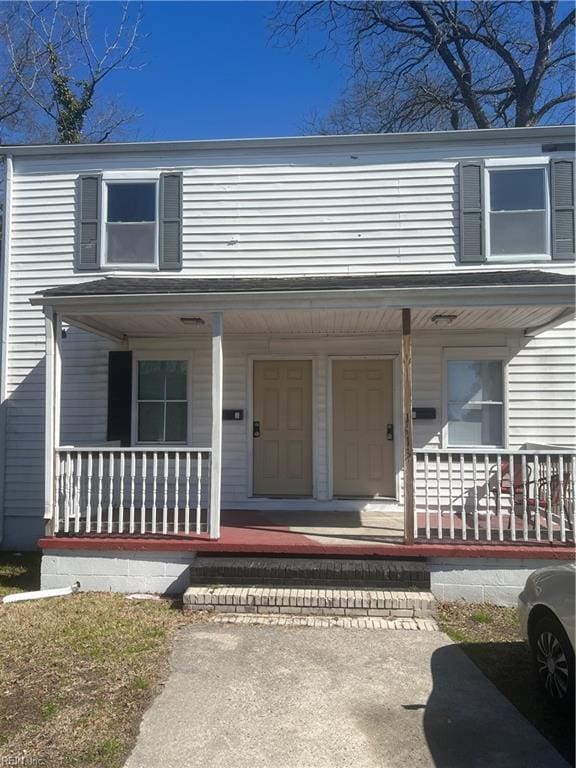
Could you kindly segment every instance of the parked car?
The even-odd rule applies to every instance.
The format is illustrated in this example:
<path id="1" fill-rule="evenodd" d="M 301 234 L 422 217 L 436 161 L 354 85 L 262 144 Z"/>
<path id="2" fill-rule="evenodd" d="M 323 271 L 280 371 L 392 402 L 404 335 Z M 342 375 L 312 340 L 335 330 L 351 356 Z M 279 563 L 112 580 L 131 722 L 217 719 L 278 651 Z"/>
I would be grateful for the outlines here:
<path id="1" fill-rule="evenodd" d="M 529 576 L 519 597 L 518 606 L 521 629 L 531 649 L 537 673 L 549 698 L 558 705 L 567 706 L 574 702 L 575 680 L 575 594 L 576 564 L 564 564 L 538 569 Z"/>

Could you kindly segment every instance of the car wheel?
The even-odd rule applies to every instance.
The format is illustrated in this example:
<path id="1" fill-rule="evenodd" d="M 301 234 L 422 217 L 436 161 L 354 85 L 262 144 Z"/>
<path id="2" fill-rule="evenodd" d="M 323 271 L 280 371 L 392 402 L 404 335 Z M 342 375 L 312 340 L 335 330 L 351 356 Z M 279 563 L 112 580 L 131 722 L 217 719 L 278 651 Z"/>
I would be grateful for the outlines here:
<path id="1" fill-rule="evenodd" d="M 574 653 L 569 640 L 563 628 L 558 620 L 551 616 L 546 616 L 537 623 L 531 635 L 531 647 L 538 676 L 549 698 L 555 703 L 562 706 L 567 706 L 573 701 L 574 693 Z"/>

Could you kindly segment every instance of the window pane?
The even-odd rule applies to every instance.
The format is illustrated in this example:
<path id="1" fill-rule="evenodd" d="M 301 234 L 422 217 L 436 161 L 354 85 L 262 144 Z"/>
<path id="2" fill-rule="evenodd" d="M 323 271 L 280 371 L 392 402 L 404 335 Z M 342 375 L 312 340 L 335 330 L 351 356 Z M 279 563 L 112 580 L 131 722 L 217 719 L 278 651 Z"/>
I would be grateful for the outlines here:
<path id="1" fill-rule="evenodd" d="M 496 170 L 490 171 L 490 202 L 492 211 L 542 210 L 546 208 L 545 197 L 544 169 L 540 168 L 532 169 Z"/>
<path id="2" fill-rule="evenodd" d="M 546 212 L 490 213 L 490 250 L 492 255 L 523 254 L 545 254 L 547 250 L 546 221 Z"/>
<path id="3" fill-rule="evenodd" d="M 156 183 L 123 183 L 121 184 L 108 184 L 108 222 L 154 222 L 156 218 Z"/>
<path id="4" fill-rule="evenodd" d="M 166 361 L 165 365 L 166 379 L 166 400 L 185 400 L 187 396 L 186 376 L 187 368 L 185 361 Z"/>
<path id="5" fill-rule="evenodd" d="M 503 405 L 483 405 L 473 404 L 465 406 L 449 404 L 448 409 L 448 440 L 450 446 L 479 446 L 486 445 L 501 446 L 503 442 Z"/>
<path id="6" fill-rule="evenodd" d="M 173 402 L 166 403 L 166 442 L 186 442 L 187 438 L 187 403 Z"/>
<path id="7" fill-rule="evenodd" d="M 155 246 L 156 228 L 155 224 L 107 224 L 107 248 L 106 259 L 109 264 L 153 264 L 155 260 Z"/>
<path id="8" fill-rule="evenodd" d="M 160 442 L 164 440 L 164 403 L 139 403 L 139 432 L 138 437 L 139 441 L 148 442 Z"/>
<path id="9" fill-rule="evenodd" d="M 476 401 L 493 401 L 502 402 L 503 396 L 502 365 L 501 361 L 467 361 L 448 361 L 448 402 L 465 404 Z"/>
<path id="10" fill-rule="evenodd" d="M 141 400 L 164 400 L 165 381 L 164 364 L 162 361 L 139 361 L 139 368 L 138 397 Z"/>

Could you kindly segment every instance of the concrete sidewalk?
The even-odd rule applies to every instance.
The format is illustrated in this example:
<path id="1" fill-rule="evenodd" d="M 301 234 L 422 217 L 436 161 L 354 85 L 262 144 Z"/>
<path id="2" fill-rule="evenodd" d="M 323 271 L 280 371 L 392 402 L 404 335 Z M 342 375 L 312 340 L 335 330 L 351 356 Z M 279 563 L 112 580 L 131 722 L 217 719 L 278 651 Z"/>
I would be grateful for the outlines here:
<path id="1" fill-rule="evenodd" d="M 441 632 L 421 632 L 214 625 L 190 625 L 177 636 L 169 681 L 143 719 L 140 735 L 125 768 L 345 768 L 566 768 L 568 764 Z"/>

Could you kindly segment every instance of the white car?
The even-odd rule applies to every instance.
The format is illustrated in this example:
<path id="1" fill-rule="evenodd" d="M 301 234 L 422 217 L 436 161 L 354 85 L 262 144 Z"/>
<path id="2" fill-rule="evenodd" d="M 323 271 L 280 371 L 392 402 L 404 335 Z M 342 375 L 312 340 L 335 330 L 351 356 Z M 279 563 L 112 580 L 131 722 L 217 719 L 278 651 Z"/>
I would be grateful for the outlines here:
<path id="1" fill-rule="evenodd" d="M 574 701 L 575 637 L 575 594 L 576 564 L 561 564 L 538 569 L 529 576 L 518 600 L 518 610 L 522 632 L 531 649 L 537 673 L 548 695 L 555 703 L 568 706 Z"/>

